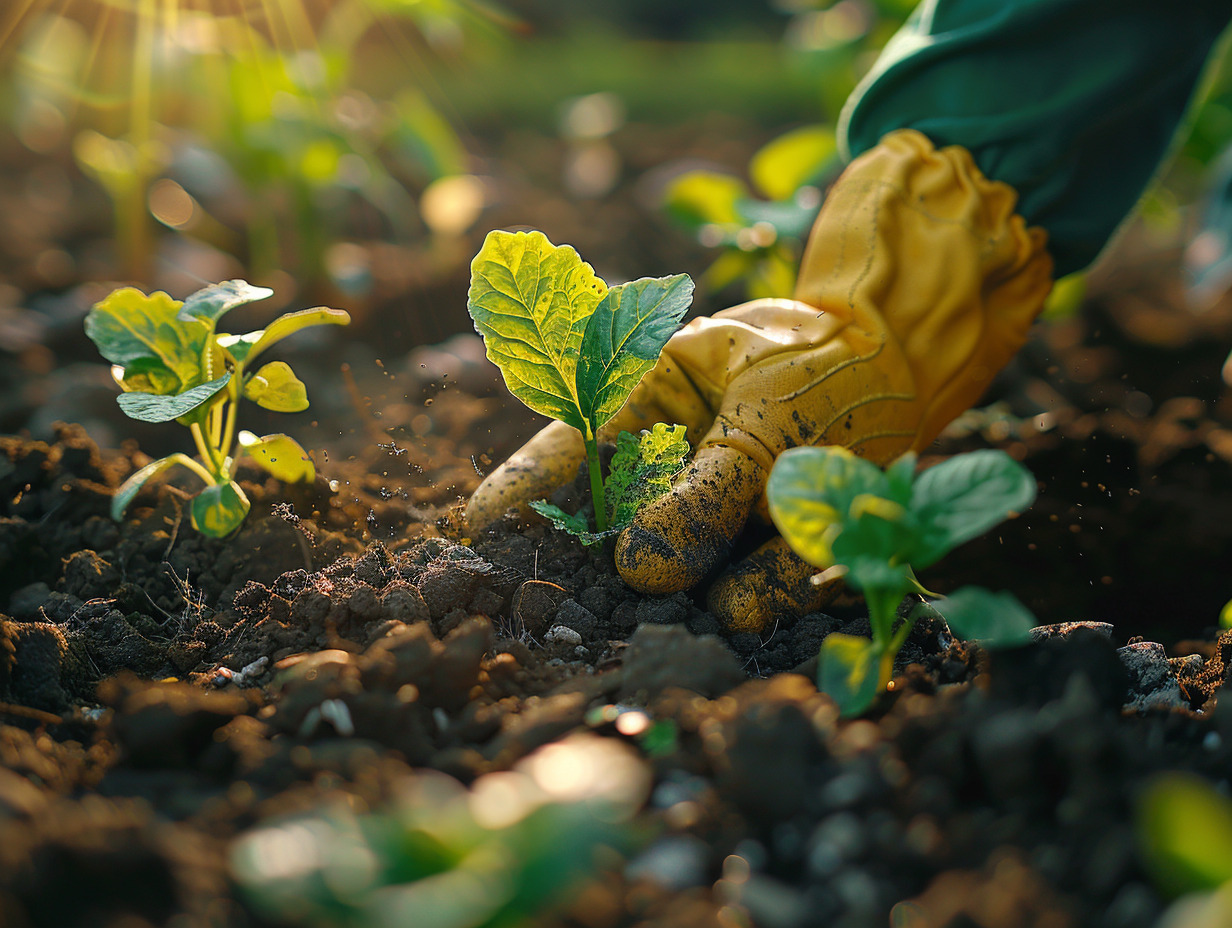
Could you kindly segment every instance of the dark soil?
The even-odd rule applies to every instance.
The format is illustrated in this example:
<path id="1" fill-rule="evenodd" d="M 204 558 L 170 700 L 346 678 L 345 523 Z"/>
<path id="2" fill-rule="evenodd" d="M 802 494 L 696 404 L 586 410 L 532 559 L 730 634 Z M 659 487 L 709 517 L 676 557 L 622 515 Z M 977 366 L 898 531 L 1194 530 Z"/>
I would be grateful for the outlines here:
<path id="1" fill-rule="evenodd" d="M 1232 700 L 1221 700 L 1232 640 L 1215 629 L 1232 551 L 1232 399 L 1217 375 L 1232 334 L 1232 302 L 1198 316 L 1180 308 L 1170 261 L 1136 250 L 1132 236 L 1093 287 L 1082 317 L 1043 326 L 981 410 L 956 422 L 934 449 L 937 456 L 988 446 L 1005 448 L 1037 475 L 1041 498 L 1027 514 L 956 552 L 921 579 L 942 592 L 969 582 L 1015 591 L 1051 629 L 1021 649 L 990 654 L 934 625 L 920 625 L 901 654 L 893 686 L 866 720 L 844 721 L 811 680 L 818 644 L 828 632 L 867 630 L 859 597 L 844 595 L 822 614 L 782 620 L 764 634 L 723 637 L 699 594 L 641 597 L 615 576 L 610 551 L 513 518 L 468 538 L 458 503 L 541 423 L 505 396 L 470 335 L 405 357 L 352 346 L 343 375 L 337 350 L 304 353 L 318 365 L 313 411 L 285 429 L 319 452 L 315 486 L 283 486 L 254 469 L 240 472 L 254 511 L 238 534 L 222 542 L 198 536 L 187 522 L 188 477 L 148 487 L 118 524 L 107 515 L 113 489 L 169 440 L 165 432 L 122 446 L 102 365 L 50 371 L 38 349 L 9 332 L 0 481 L 0 924 L 25 928 L 266 925 L 228 864 L 234 841 L 257 826 L 334 804 L 379 813 L 433 769 L 469 785 L 579 731 L 626 744 L 653 779 L 635 823 L 641 842 L 625 859 L 606 858 L 598 880 L 531 919 L 533 925 L 618 926 L 913 926 L 1147 928 L 1166 906 L 1136 854 L 1132 815 L 1137 793 L 1158 771 L 1183 769 L 1222 781 L 1232 764 Z M 41 314 L 78 324 L 88 290 Z M 619 720 L 634 708 L 661 738 Z M 579 490 L 565 487 L 555 501 L 578 506 Z"/>

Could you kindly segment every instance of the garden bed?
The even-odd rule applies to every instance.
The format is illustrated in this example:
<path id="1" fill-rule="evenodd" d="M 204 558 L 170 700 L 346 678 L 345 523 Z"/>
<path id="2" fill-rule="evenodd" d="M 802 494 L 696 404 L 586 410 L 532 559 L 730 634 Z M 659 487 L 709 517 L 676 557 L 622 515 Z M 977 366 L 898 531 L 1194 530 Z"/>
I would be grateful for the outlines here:
<path id="1" fill-rule="evenodd" d="M 1045 326 L 997 385 L 995 404 L 961 419 L 924 459 L 992 445 L 1025 462 L 1040 483 L 1032 510 L 956 552 L 921 579 L 942 593 L 969 581 L 1015 592 L 1051 630 L 1019 649 L 991 654 L 922 623 L 900 655 L 892 688 L 864 720 L 845 721 L 812 681 L 819 641 L 831 631 L 868 629 L 859 597 L 842 596 L 821 614 L 782 620 L 763 634 L 724 636 L 699 595 L 639 596 L 614 574 L 610 543 L 587 548 L 542 524 L 520 524 L 512 515 L 474 536 L 460 523 L 460 501 L 541 423 L 504 394 L 473 335 L 377 364 L 353 348 L 346 380 L 327 352 L 316 360 L 335 395 L 314 397 L 313 423 L 294 434 L 317 452 L 317 483 L 284 487 L 255 469 L 239 471 L 254 510 L 235 537 L 216 541 L 193 532 L 175 480 L 144 489 L 120 524 L 108 518 L 111 492 L 147 458 L 136 444 L 100 448 L 80 426 L 58 424 L 49 442 L 9 436 L 0 445 L 0 923 L 15 925 L 269 925 L 275 891 L 242 870 L 252 829 L 338 807 L 358 816 L 406 806 L 408 789 L 437 770 L 468 786 L 524 765 L 547 746 L 611 743 L 642 790 L 623 856 L 600 855 L 595 879 L 536 903 L 530 924 L 587 926 L 878 925 L 1064 926 L 1152 926 L 1165 906 L 1135 850 L 1134 801 L 1158 771 L 1186 769 L 1220 781 L 1232 762 L 1232 715 L 1219 699 L 1232 640 L 1216 630 L 1232 543 L 1232 408 L 1218 374 L 1232 325 L 1227 303 L 1199 317 L 1178 306 L 1167 267 L 1124 260 L 1095 283 L 1083 317 Z M 287 924 L 312 924 L 302 906 L 282 909 Z"/>

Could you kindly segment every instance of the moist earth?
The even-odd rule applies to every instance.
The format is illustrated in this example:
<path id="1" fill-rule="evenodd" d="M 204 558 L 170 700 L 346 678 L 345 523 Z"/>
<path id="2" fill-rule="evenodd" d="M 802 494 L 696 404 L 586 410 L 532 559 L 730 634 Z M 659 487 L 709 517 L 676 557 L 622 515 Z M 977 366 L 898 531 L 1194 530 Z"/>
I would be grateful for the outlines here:
<path id="1" fill-rule="evenodd" d="M 312 486 L 284 486 L 253 468 L 239 473 L 254 510 L 241 530 L 225 541 L 198 536 L 187 520 L 188 476 L 145 488 L 118 523 L 108 514 L 114 488 L 149 459 L 136 443 L 101 448 L 83 426 L 58 422 L 38 441 L 28 435 L 0 438 L 0 924 L 19 926 L 242 926 L 280 923 L 239 889 L 230 849 L 255 827 L 334 804 L 378 814 L 430 770 L 469 786 L 583 732 L 621 745 L 650 779 L 633 849 L 603 863 L 584 890 L 556 896 L 529 923 L 578 926 L 1027 926 L 1153 926 L 1166 905 L 1135 850 L 1134 802 L 1160 771 L 1187 770 L 1221 783 L 1232 765 L 1232 698 L 1224 699 L 1232 636 L 1215 628 L 1232 540 L 1232 406 L 1216 376 L 1232 323 L 1227 308 L 1198 319 L 1173 311 L 1166 346 L 1139 337 L 1160 309 L 1135 298 L 1134 281 L 1106 283 L 1083 319 L 1050 324 L 1001 378 L 990 405 L 956 422 L 924 461 L 978 447 L 1002 447 L 1033 470 L 1042 491 L 1034 508 L 928 570 L 925 585 L 943 592 L 969 582 L 1016 592 L 1043 624 L 1025 647 L 992 653 L 954 638 L 940 621 L 920 623 L 897 660 L 893 685 L 865 719 L 845 721 L 813 682 L 818 644 L 829 632 L 868 633 L 860 598 L 847 593 L 821 612 L 750 634 L 725 635 L 699 593 L 643 597 L 615 575 L 610 544 L 591 546 L 511 514 L 480 534 L 464 530 L 459 502 L 541 423 L 506 398 L 469 335 L 414 354 L 395 370 L 359 368 L 307 429 L 306 445 L 332 448 Z M 585 505 L 582 479 L 552 499 L 571 511 Z"/>

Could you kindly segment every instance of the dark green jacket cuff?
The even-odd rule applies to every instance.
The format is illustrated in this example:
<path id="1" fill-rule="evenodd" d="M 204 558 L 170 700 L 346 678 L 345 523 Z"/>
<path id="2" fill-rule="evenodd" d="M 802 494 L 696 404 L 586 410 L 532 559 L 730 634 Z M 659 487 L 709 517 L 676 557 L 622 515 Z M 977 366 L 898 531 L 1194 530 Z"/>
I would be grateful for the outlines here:
<path id="1" fill-rule="evenodd" d="M 958 143 L 968 149 L 985 175 L 1012 185 L 1019 193 L 1019 211 L 1030 224 L 1045 227 L 1059 276 L 1089 265 L 1131 210 L 1168 151 L 1212 51 L 1232 15 L 1232 0 L 925 0 L 886 47 L 876 65 L 850 98 L 840 121 L 839 136 L 851 158 L 871 147 L 885 134 L 897 128 L 916 128 L 940 146 Z"/>

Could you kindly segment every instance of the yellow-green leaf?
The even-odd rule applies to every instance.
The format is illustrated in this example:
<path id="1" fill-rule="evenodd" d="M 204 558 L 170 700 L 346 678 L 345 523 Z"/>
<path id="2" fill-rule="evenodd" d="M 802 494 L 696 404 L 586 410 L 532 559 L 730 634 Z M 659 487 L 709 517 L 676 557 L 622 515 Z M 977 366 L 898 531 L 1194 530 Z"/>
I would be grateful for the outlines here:
<path id="1" fill-rule="evenodd" d="M 346 325 L 350 323 L 350 316 L 346 311 L 324 307 L 316 307 L 282 315 L 273 321 L 252 342 L 252 335 L 228 338 L 226 346 L 238 360 L 252 361 L 256 356 L 287 336 L 306 328 L 323 324 Z M 236 353 L 240 344 L 251 343 L 251 348 L 244 352 L 242 358 Z"/>
<path id="2" fill-rule="evenodd" d="M 611 461 L 609 475 L 605 485 L 605 494 L 611 525 L 618 526 L 629 524 L 639 509 L 670 491 L 673 479 L 683 470 L 690 449 L 685 434 L 685 426 L 656 423 L 651 430 L 644 430 L 637 436 L 623 430 L 617 437 L 617 450 Z"/>
<path id="3" fill-rule="evenodd" d="M 191 518 L 193 526 L 201 533 L 210 537 L 221 538 L 231 533 L 241 525 L 250 508 L 250 503 L 240 486 L 233 481 L 226 484 L 208 487 L 192 499 L 191 507 Z"/>
<path id="4" fill-rule="evenodd" d="M 122 517 L 125 510 L 145 484 L 156 475 L 178 463 L 177 456 L 169 456 L 152 462 L 130 475 L 116 491 L 112 498 L 110 513 L 113 519 L 119 521 Z"/>
<path id="5" fill-rule="evenodd" d="M 687 274 L 656 279 L 644 278 L 611 288 L 588 319 L 581 342 L 576 384 L 583 414 L 594 432 L 614 416 L 640 381 L 654 366 L 664 346 L 677 329 L 692 300 L 694 284 Z"/>
<path id="6" fill-rule="evenodd" d="M 209 334 L 209 327 L 199 320 L 179 320 L 177 315 L 182 304 L 161 291 L 148 295 L 134 288 L 120 288 L 94 305 L 85 318 L 85 331 L 105 359 L 135 374 L 149 374 L 161 368 L 176 378 L 175 390 L 194 386 L 209 378 L 208 372 L 202 370 L 202 356 Z"/>
<path id="7" fill-rule="evenodd" d="M 1187 773 L 1173 772 L 1159 776 L 1145 789 L 1138 802 L 1137 826 L 1140 849 L 1150 872 L 1161 889 L 1169 895 L 1215 889 L 1232 880 L 1232 802 L 1205 780 Z"/>
<path id="8" fill-rule="evenodd" d="M 849 451 L 838 447 L 789 449 L 778 457 L 767 484 L 767 496 L 771 517 L 785 539 L 800 556 L 814 566 L 828 568 L 834 564 L 833 544 L 849 515 L 853 500 L 864 494 L 889 495 L 889 483 L 880 469 Z"/>
<path id="9" fill-rule="evenodd" d="M 273 295 L 274 291 L 268 288 L 255 286 L 241 279 L 234 279 L 210 285 L 191 294 L 183 303 L 179 315 L 181 319 L 199 319 L 213 325 L 224 314 L 235 307 L 252 302 L 266 299 Z"/>
<path id="10" fill-rule="evenodd" d="M 741 180 L 731 175 L 707 171 L 692 171 L 683 174 L 673 180 L 665 192 L 665 205 L 669 213 L 678 220 L 690 226 L 736 224 L 741 222 L 736 207 L 737 202 L 748 196 L 748 189 Z"/>
<path id="11" fill-rule="evenodd" d="M 282 412 L 298 412 L 308 408 L 309 403 L 305 385 L 296 376 L 286 362 L 276 361 L 265 364 L 245 383 L 243 395 L 265 409 Z"/>
<path id="12" fill-rule="evenodd" d="M 468 308 L 478 332 L 483 336 L 488 357 L 500 368 L 510 392 L 534 410 L 586 431 L 576 384 L 578 359 L 586 323 L 608 291 L 606 285 L 570 246 L 554 246 L 541 232 L 490 232 L 472 263 Z"/>
<path id="13" fill-rule="evenodd" d="M 862 714 L 889 680 L 892 667 L 892 657 L 882 652 L 870 639 L 838 633 L 832 633 L 823 640 L 819 656 L 818 688 L 836 701 L 843 717 L 854 717 Z"/>
<path id="14" fill-rule="evenodd" d="M 279 433 L 259 437 L 249 431 L 241 431 L 238 437 L 241 447 L 259 465 L 271 474 L 284 482 L 309 482 L 315 479 L 315 467 L 310 457 L 298 443 L 287 435 Z"/>
<path id="15" fill-rule="evenodd" d="M 210 402 L 225 388 L 232 375 L 228 372 L 223 377 L 191 388 L 175 395 L 162 395 L 139 392 L 126 392 L 119 395 L 117 401 L 123 411 L 131 418 L 148 422 L 165 422 L 180 418 Z"/>
<path id="16" fill-rule="evenodd" d="M 127 369 L 119 365 L 112 365 L 112 377 L 123 391 L 149 393 L 162 395 L 173 394 L 179 389 L 180 383 L 179 378 L 169 370 L 160 365 L 146 370 L 131 368 Z"/>
<path id="17" fill-rule="evenodd" d="M 754 185 L 770 200 L 784 200 L 792 196 L 798 188 L 815 180 L 837 158 L 837 145 L 833 130 L 823 126 L 805 126 L 787 133 L 774 139 L 757 152 L 750 161 L 749 172 Z"/>

